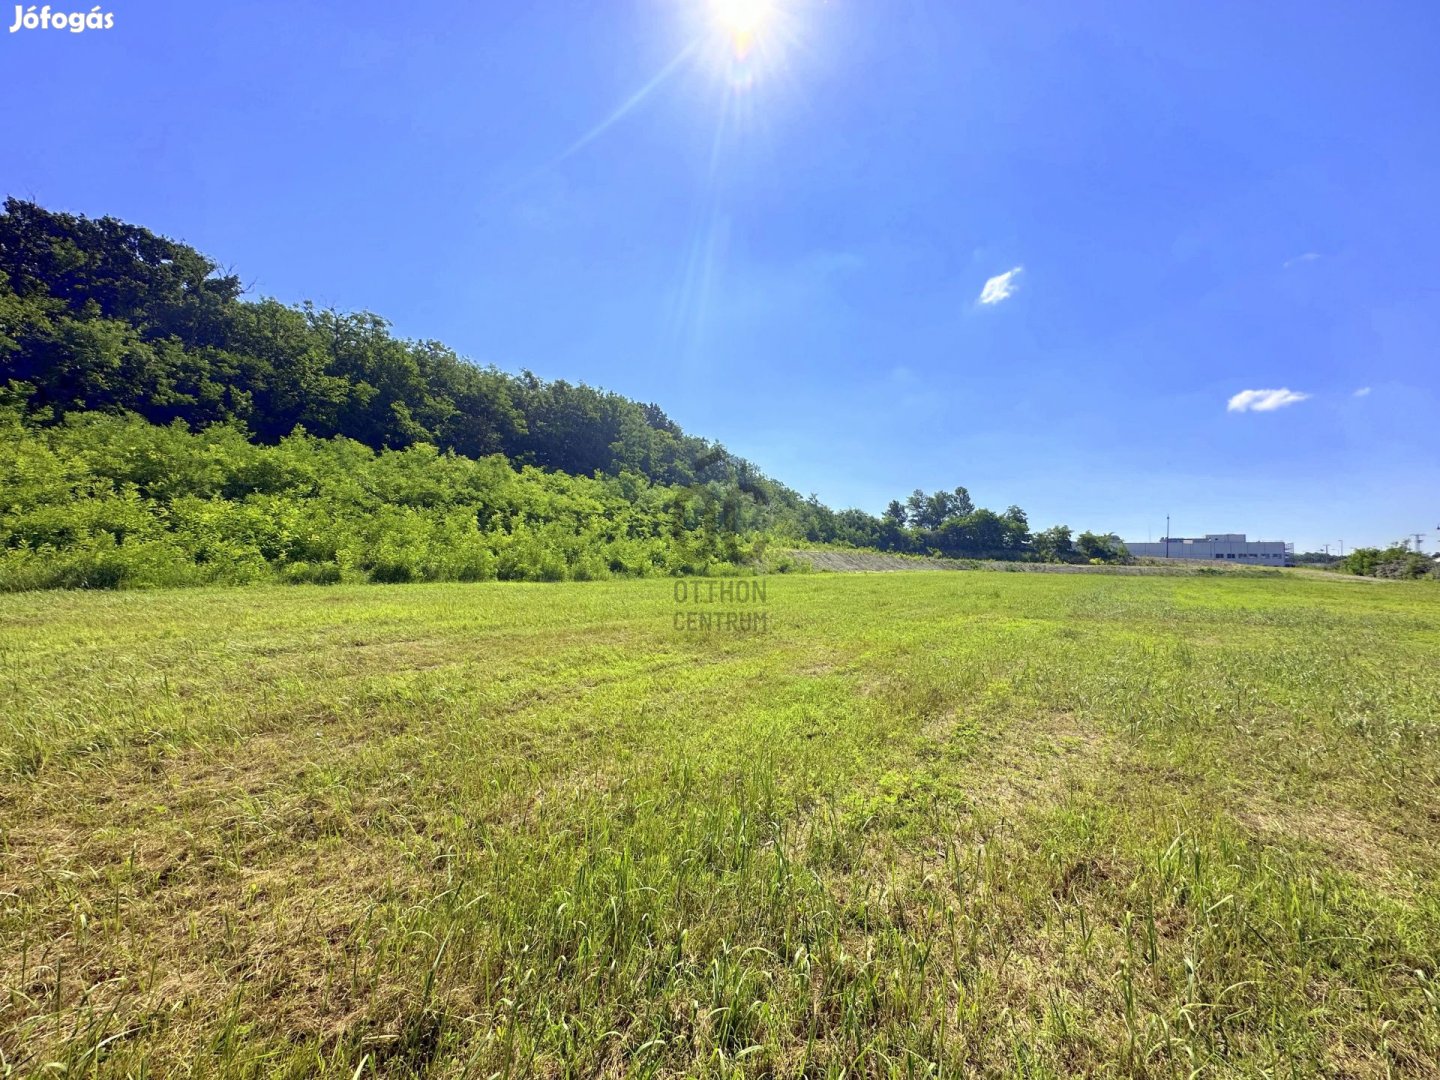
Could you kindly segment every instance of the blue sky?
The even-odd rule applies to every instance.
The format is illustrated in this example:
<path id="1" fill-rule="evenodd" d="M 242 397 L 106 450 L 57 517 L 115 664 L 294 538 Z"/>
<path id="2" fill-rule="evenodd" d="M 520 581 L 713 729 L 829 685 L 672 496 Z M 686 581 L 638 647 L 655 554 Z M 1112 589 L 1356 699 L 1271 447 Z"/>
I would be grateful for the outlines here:
<path id="1" fill-rule="evenodd" d="M 1033 521 L 1159 537 L 1168 511 L 1177 536 L 1232 530 L 1314 546 L 1381 542 L 1440 525 L 1440 212 L 1440 8 L 1432 3 L 963 4 L 937 0 L 775 0 L 741 57 L 707 1 L 398 4 L 114 3 L 113 30 L 4 33 L 0 58 L 13 90 L 0 151 L 5 190 L 55 209 L 123 217 L 192 244 L 236 269 L 257 293 L 384 314 L 402 335 L 440 339 L 477 361 L 590 383 L 660 404 L 689 431 L 717 439 L 804 493 L 874 511 L 914 488 L 968 486 L 981 505 L 1021 504 Z"/>

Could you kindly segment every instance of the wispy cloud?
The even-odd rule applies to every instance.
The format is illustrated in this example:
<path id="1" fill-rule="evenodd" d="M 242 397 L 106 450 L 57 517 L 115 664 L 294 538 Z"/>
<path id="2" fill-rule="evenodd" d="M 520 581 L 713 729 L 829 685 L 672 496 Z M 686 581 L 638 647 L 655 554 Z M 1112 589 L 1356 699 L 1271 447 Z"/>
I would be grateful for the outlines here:
<path id="1" fill-rule="evenodd" d="M 985 283 L 979 298 L 979 303 L 983 305 L 995 305 L 1008 298 L 1014 293 L 1016 286 L 1015 279 L 1023 272 L 1023 267 L 1018 266 L 1006 272 L 988 279 Z"/>
<path id="2" fill-rule="evenodd" d="M 1227 410 L 1234 412 L 1245 412 L 1249 411 L 1268 412 L 1306 400 L 1311 396 L 1306 393 L 1293 391 L 1287 388 L 1278 389 L 1246 389 L 1232 396 L 1228 401 Z"/>
<path id="3" fill-rule="evenodd" d="M 1363 397 L 1369 395 L 1371 392 L 1371 387 L 1367 386 L 1356 389 L 1351 396 L 1358 397 Z"/>
<path id="4" fill-rule="evenodd" d="M 1315 252 L 1305 252 L 1305 253 L 1285 261 L 1283 267 L 1287 269 L 1299 264 L 1307 263 L 1319 260 L 1321 255 Z"/>

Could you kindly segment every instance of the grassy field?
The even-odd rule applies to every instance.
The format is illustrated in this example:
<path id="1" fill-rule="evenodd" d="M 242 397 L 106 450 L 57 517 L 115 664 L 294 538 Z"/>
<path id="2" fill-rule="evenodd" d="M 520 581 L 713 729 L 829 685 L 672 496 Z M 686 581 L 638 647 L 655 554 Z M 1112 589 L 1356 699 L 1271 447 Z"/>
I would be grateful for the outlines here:
<path id="1" fill-rule="evenodd" d="M 772 577 L 762 603 L 677 604 L 672 582 L 243 589 L 0 597 L 0 1075 L 470 1076 L 1435 1075 L 1440 1071 L 1440 747 L 1440 588 L 1298 577 L 1130 577 L 981 573 Z M 683 630 L 690 613 L 762 609 L 767 632 Z"/>

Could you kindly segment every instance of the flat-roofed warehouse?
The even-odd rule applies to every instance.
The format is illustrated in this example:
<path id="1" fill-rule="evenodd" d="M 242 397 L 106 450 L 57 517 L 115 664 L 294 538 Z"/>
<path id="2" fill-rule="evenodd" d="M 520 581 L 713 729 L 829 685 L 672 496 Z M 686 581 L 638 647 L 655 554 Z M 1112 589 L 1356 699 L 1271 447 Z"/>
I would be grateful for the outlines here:
<path id="1" fill-rule="evenodd" d="M 1294 552 L 1293 544 L 1282 541 L 1249 541 L 1243 533 L 1207 534 L 1202 538 L 1187 538 L 1173 537 L 1154 542 L 1125 542 L 1131 556 L 1209 560 L 1220 560 L 1279 566 L 1291 565 Z"/>

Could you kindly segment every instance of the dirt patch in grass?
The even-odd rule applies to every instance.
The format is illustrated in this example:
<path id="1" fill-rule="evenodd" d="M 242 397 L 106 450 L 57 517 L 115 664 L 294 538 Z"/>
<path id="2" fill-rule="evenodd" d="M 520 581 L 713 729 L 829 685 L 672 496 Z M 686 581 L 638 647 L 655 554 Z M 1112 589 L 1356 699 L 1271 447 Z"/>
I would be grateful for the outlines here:
<path id="1" fill-rule="evenodd" d="M 125 1031 L 154 1042 L 156 1067 L 181 1064 L 195 1046 L 179 1044 L 167 1060 L 166 1028 L 212 1031 L 227 1022 L 282 1041 L 328 1037 L 365 1017 L 368 1025 L 403 1014 L 407 989 L 373 974 L 375 950 L 411 947 L 391 940 L 394 910 L 431 891 L 434 867 L 418 854 L 431 847 L 421 836 L 394 836 L 383 791 L 328 791 L 311 783 L 317 770 L 342 770 L 362 744 L 304 728 L 185 751 L 154 762 L 130 759 L 53 778 L 18 801 L 0 864 L 0 922 L 13 945 L 0 952 L 0 1013 L 0 1047 L 19 1068 L 76 1037 L 77 1025 L 96 1024 L 96 1040 Z M 44 1001 L 64 1003 L 61 1009 L 23 1006 Z"/>
<path id="2" fill-rule="evenodd" d="M 1280 804 L 1258 796 L 1255 801 L 1234 813 L 1237 820 L 1264 840 L 1290 845 L 1298 841 L 1318 848 L 1334 862 L 1368 878 L 1398 885 L 1394 835 L 1361 816 L 1357 811 L 1340 806 Z"/>
<path id="3" fill-rule="evenodd" d="M 1125 755 L 1125 746 L 1110 733 L 1067 713 L 1052 713 L 1014 721 L 1002 730 L 1004 735 L 977 748 L 964 777 L 978 807 L 1007 814 L 1053 803 L 1066 794 L 1095 784 L 1101 776 L 1113 770 L 1118 757 Z"/>
<path id="4" fill-rule="evenodd" d="M 285 1040 L 341 1031 L 362 1015 L 373 1020 L 402 1014 L 407 989 L 371 975 L 376 949 L 395 946 L 376 910 L 403 908 L 406 897 L 423 895 L 425 881 L 413 862 L 384 847 L 328 844 L 269 858 L 259 867 L 210 862 L 183 847 L 138 849 L 134 869 L 107 872 L 101 867 L 124 859 L 70 860 L 63 871 L 53 863 L 35 869 L 40 882 L 21 882 L 5 920 L 22 915 L 29 926 L 21 944 L 0 954 L 0 997 L 11 1002 L 60 1002 L 63 1010 L 0 1009 L 0 1046 L 21 1071 L 75 1035 L 75 1028 L 104 1019 L 106 1032 L 160 1030 L 177 1024 L 212 1033 L 230 1019 Z M 174 1046 L 176 1066 L 193 1053 L 193 1044 Z M 153 1066 L 164 1067 L 164 1036 L 160 1036 Z"/>

